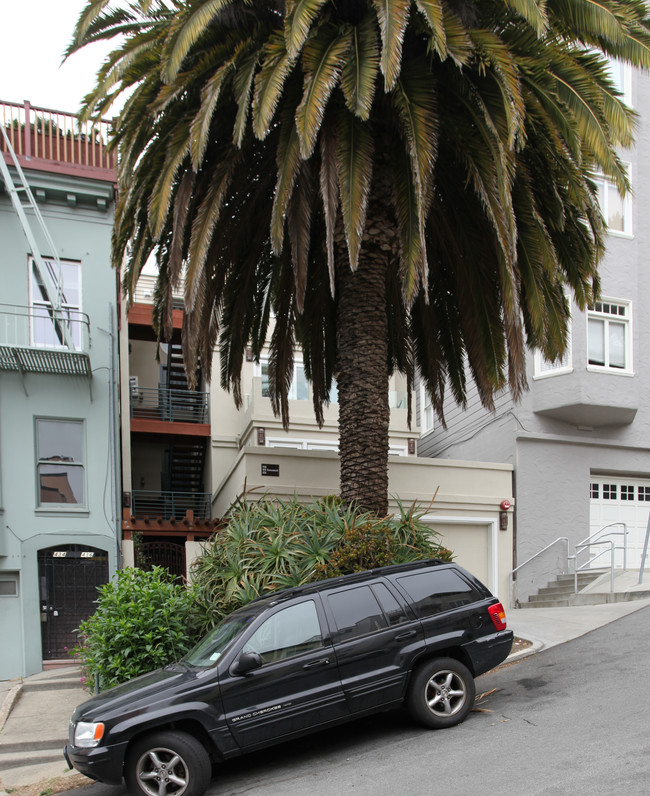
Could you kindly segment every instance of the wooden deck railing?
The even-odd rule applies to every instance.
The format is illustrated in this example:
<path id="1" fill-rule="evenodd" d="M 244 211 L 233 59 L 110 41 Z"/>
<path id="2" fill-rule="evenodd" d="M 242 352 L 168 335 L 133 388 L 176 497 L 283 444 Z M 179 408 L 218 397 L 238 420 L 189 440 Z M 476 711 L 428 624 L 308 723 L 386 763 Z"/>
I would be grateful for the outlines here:
<path id="1" fill-rule="evenodd" d="M 107 149 L 111 122 L 104 120 L 94 122 L 80 123 L 74 114 L 33 106 L 28 102 L 17 104 L 0 100 L 0 124 L 4 127 L 12 147 L 21 162 L 28 161 L 47 162 L 100 171 L 115 171 L 115 154 Z M 6 151 L 4 140 L 0 135 L 0 151 Z"/>

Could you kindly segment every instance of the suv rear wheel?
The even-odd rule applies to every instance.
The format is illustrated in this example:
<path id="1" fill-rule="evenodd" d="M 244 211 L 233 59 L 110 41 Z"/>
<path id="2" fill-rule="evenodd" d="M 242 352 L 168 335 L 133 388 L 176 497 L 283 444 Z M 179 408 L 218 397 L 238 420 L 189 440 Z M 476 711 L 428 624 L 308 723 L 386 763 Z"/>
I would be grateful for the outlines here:
<path id="1" fill-rule="evenodd" d="M 131 796 L 202 796 L 211 779 L 211 763 L 205 747 L 188 733 L 163 731 L 146 736 L 138 741 L 129 749 L 125 762 L 124 777 Z"/>
<path id="2" fill-rule="evenodd" d="M 473 706 L 475 695 L 475 685 L 473 677 L 465 665 L 452 658 L 440 658 L 423 664 L 415 673 L 410 686 L 407 698 L 407 707 L 412 717 L 426 726 L 436 729 L 450 727 L 463 721 Z"/>

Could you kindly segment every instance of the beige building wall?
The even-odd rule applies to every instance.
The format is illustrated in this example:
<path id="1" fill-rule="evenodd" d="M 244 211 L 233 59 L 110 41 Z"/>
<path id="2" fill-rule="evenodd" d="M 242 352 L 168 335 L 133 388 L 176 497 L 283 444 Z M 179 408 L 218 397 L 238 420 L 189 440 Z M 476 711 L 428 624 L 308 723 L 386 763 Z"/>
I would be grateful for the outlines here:
<path id="1" fill-rule="evenodd" d="M 391 512 L 398 509 L 397 497 L 407 508 L 414 502 L 424 511 L 426 522 L 439 533 L 441 543 L 453 551 L 457 562 L 475 574 L 507 605 L 509 597 L 509 576 L 512 566 L 512 508 L 506 514 L 506 529 L 501 531 L 501 502 L 505 499 L 513 503 L 512 466 L 504 465 L 432 460 L 396 456 L 389 459 L 389 488 Z M 238 452 L 227 475 L 216 488 L 213 497 L 213 516 L 223 516 L 236 499 L 244 494 L 251 500 L 267 497 L 310 499 L 338 493 L 339 485 L 339 459 L 335 452 L 273 449 L 250 445 Z"/>

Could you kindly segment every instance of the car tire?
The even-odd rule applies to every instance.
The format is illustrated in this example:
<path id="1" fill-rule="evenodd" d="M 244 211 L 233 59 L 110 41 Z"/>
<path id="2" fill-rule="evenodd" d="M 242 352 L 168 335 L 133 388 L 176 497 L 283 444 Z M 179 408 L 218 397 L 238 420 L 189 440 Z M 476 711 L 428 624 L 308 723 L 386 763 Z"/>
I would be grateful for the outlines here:
<path id="1" fill-rule="evenodd" d="M 407 707 L 411 716 L 420 723 L 430 728 L 439 729 L 450 727 L 463 721 L 473 706 L 475 698 L 475 685 L 473 676 L 466 666 L 453 658 L 440 658 L 424 663 L 414 674 L 407 696 Z"/>
<path id="2" fill-rule="evenodd" d="M 211 778 L 211 765 L 208 753 L 202 743 L 187 733 L 181 732 L 161 731 L 144 737 L 135 742 L 128 752 L 125 761 L 124 776 L 127 787 L 131 796 L 201 796 L 207 788 Z"/>

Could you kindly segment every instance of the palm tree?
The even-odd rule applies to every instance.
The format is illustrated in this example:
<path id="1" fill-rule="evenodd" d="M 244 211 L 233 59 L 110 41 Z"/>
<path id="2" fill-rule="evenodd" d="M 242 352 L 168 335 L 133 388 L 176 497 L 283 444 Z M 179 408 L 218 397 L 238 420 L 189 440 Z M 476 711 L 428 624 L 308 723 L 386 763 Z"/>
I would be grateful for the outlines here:
<path id="1" fill-rule="evenodd" d="M 97 40 L 120 37 L 84 104 L 85 116 L 106 113 L 119 93 L 130 92 L 115 125 L 114 145 L 119 149 L 119 193 L 113 242 L 113 264 L 124 268 L 124 288 L 130 296 L 146 258 L 155 250 L 159 268 L 155 315 L 161 336 L 170 332 L 172 293 L 185 269 L 184 353 L 190 376 L 199 361 L 208 377 L 215 345 L 221 350 L 221 382 L 241 404 L 240 373 L 246 345 L 257 355 L 270 334 L 270 391 L 274 410 L 288 425 L 288 397 L 295 347 L 301 348 L 319 423 L 335 377 L 338 389 L 342 498 L 383 514 L 387 511 L 388 386 L 391 373 L 420 374 L 441 419 L 446 388 L 462 405 L 471 378 L 488 408 L 496 391 L 509 387 L 516 398 L 525 387 L 525 345 L 539 347 L 550 360 L 564 354 L 570 309 L 567 289 L 583 309 L 598 293 L 597 265 L 606 229 L 596 200 L 595 173 L 602 173 L 624 192 L 628 182 L 616 148 L 631 145 L 634 119 L 610 79 L 605 55 L 648 68 L 650 52 L 645 3 L 637 0 L 487 0 L 133 0 L 116 8 L 105 0 L 90 0 L 79 19 L 69 53 Z"/>

